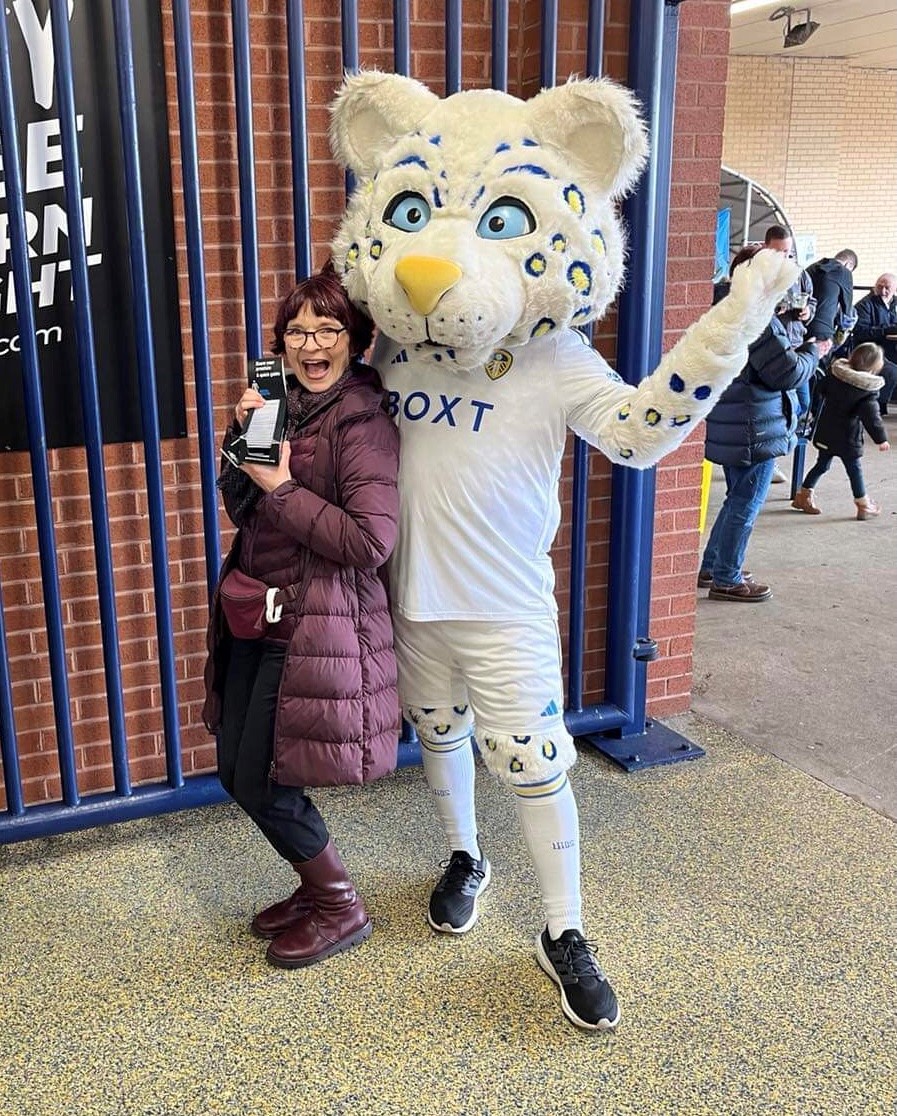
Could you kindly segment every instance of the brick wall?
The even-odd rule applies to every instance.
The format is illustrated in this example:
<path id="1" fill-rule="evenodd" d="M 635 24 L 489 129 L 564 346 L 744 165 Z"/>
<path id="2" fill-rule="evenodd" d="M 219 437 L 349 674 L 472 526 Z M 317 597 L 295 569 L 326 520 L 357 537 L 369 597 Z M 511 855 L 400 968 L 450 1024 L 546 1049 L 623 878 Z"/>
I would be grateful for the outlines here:
<path id="1" fill-rule="evenodd" d="M 797 233 L 816 234 L 817 256 L 832 255 L 846 246 L 856 250 L 859 260 L 855 283 L 870 286 L 881 272 L 897 270 L 897 206 L 894 202 L 894 183 L 897 179 L 897 71 L 858 69 L 835 60 L 752 57 L 735 57 L 731 59 L 724 132 L 723 163 L 763 184 L 776 196 Z"/>
<path id="2" fill-rule="evenodd" d="M 222 430 L 243 381 L 245 352 L 230 18 L 217 0 L 196 0 L 191 4 L 215 426 Z M 727 0 L 694 0 L 682 7 L 666 321 L 666 347 L 709 303 L 727 44 Z M 0 458 L 0 583 L 3 587 L 16 725 L 27 802 L 60 798 L 55 731 L 28 456 L 8 453 Z M 189 435 L 162 446 L 179 708 L 185 774 L 213 769 L 214 745 L 200 723 L 206 589 L 194 402 L 192 355 L 176 112 L 172 104 L 172 151 Z M 142 445 L 115 445 L 105 449 L 128 744 L 135 783 L 164 776 L 164 743 Z M 72 717 L 81 792 L 110 789 L 109 735 L 84 450 L 50 451 Z M 698 434 L 659 468 L 651 630 L 665 658 L 649 667 L 649 700 L 654 716 L 686 709 L 690 692 L 701 446 Z M 292 285 L 294 264 L 285 27 L 282 3 L 266 0 L 255 5 L 251 23 L 258 228 L 265 337 L 279 299 Z M 340 79 L 340 23 L 329 0 L 306 0 L 306 33 L 313 260 L 319 266 L 344 204 L 342 176 L 332 162 L 327 141 L 328 104 Z M 599 454 L 592 455 L 588 537 L 586 698 L 597 701 L 603 691 L 610 466 Z M 412 72 L 441 93 L 444 88 L 443 0 L 412 0 Z M 511 10 L 510 91 L 529 96 L 538 89 L 538 0 L 523 0 Z M 490 0 L 464 1 L 463 86 L 487 86 L 490 80 Z M 391 1 L 366 0 L 359 33 L 363 66 L 392 69 Z M 585 69 L 585 27 L 582 3 L 561 0 L 558 81 Z M 625 80 L 629 4 L 611 0 L 605 38 L 605 72 Z M 568 605 L 569 526 L 563 526 L 555 549 L 562 609 Z M 596 345 L 613 360 L 615 319 L 611 314 L 599 327 Z M 172 26 L 165 15 L 166 69 L 173 103 L 175 78 Z M 228 545 L 232 530 L 222 515 L 223 544 Z M 569 475 L 561 491 L 569 519 Z"/>
<path id="3" fill-rule="evenodd" d="M 723 119 L 726 94 L 729 17 L 729 0 L 691 1 L 680 6 L 680 44 L 677 73 L 663 350 L 670 349 L 684 330 L 710 306 Z M 656 639 L 662 658 L 648 667 L 648 711 L 657 718 L 683 711 L 690 705 L 696 598 L 695 589 L 699 541 L 698 520 L 704 435 L 703 425 L 674 453 L 658 466 L 650 634 Z"/>

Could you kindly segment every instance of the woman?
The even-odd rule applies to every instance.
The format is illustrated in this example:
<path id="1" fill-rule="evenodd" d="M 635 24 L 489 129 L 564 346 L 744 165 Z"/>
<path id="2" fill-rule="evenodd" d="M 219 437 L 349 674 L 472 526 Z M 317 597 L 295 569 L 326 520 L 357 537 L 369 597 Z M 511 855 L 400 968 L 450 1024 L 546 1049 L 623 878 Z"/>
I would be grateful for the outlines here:
<path id="1" fill-rule="evenodd" d="M 377 373 L 359 360 L 371 342 L 373 323 L 349 301 L 335 272 L 330 267 L 298 284 L 279 306 L 271 351 L 284 357 L 288 379 L 288 419 L 279 466 L 225 465 L 219 482 L 228 514 L 239 530 L 221 578 L 234 568 L 268 586 L 284 589 L 281 615 L 258 640 L 233 638 L 221 609 L 220 586 L 213 599 L 204 721 L 218 735 L 218 766 L 222 784 L 301 879 L 293 895 L 257 914 L 250 929 L 258 936 L 272 940 L 266 955 L 271 964 L 290 968 L 310 965 L 363 942 L 372 932 L 369 917 L 305 787 L 367 782 L 395 768 L 400 718 L 387 596 L 378 572 L 395 544 L 397 517 L 398 433 L 382 406 L 383 393 Z M 249 387 L 235 404 L 235 432 L 265 400 Z"/>
<path id="2" fill-rule="evenodd" d="M 830 347 L 831 341 L 807 343 L 793 349 L 781 321 L 773 315 L 768 327 L 748 349 L 748 362 L 711 411 L 706 422 L 705 459 L 724 465 L 726 496 L 713 525 L 702 559 L 697 584 L 710 587 L 710 599 L 759 603 L 772 596 L 770 587 L 759 583 L 743 571 L 743 562 L 754 524 L 768 492 L 775 466 L 775 459 L 790 452 L 795 446 L 798 411 L 797 389 L 811 378 L 819 359 Z M 761 248 L 760 244 L 744 247 L 733 260 L 729 273 L 747 263 Z"/>

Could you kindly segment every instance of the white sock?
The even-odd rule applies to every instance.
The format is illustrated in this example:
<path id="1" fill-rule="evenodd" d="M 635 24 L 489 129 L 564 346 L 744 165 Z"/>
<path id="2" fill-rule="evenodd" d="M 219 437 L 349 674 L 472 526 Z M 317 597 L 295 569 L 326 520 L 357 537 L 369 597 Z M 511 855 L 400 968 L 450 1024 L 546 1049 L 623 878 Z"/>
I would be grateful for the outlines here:
<path id="1" fill-rule="evenodd" d="M 552 793 L 528 797 L 525 786 L 513 787 L 517 812 L 541 890 L 543 906 L 551 938 L 556 939 L 567 929 L 583 930 L 581 908 L 579 822 L 575 799 L 568 778 L 563 774 L 563 784 Z"/>
<path id="2" fill-rule="evenodd" d="M 476 859 L 481 859 L 475 811 L 475 778 L 472 746 L 468 736 L 453 746 L 441 742 L 437 745 L 429 743 L 419 734 L 424 771 L 433 796 L 437 814 L 442 824 L 451 850 L 463 850 Z"/>

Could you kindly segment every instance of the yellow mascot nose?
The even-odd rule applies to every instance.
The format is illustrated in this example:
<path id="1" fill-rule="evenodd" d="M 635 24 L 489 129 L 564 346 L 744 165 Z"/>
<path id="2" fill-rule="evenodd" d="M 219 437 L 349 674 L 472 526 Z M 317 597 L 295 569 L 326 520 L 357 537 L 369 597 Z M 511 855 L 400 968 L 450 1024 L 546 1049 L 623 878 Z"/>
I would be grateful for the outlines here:
<path id="1" fill-rule="evenodd" d="M 462 269 L 451 261 L 437 257 L 411 255 L 403 258 L 395 267 L 395 276 L 405 292 L 414 310 L 424 316 L 431 313 L 445 293 L 454 287 L 462 276 Z"/>

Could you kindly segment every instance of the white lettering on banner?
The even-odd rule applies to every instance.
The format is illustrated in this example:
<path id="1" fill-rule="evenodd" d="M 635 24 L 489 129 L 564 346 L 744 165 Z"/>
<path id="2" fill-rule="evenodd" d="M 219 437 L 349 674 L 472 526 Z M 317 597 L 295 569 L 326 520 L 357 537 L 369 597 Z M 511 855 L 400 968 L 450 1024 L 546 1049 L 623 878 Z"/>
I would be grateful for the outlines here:
<path id="1" fill-rule="evenodd" d="M 49 328 L 36 330 L 35 335 L 39 343 L 45 347 L 54 343 L 61 343 L 63 334 L 60 326 L 54 326 Z M 4 356 L 10 353 L 20 353 L 20 335 L 15 335 L 11 337 L 0 337 L 0 356 Z"/>
<path id="2" fill-rule="evenodd" d="M 61 144 L 50 144 L 50 138 L 60 136 L 60 121 L 55 119 L 40 121 L 33 121 L 28 124 L 26 134 L 26 154 L 25 193 L 29 194 L 51 189 L 61 189 L 64 184 L 62 165 L 62 153 Z M 79 132 L 83 131 L 84 117 L 79 114 L 76 118 L 76 125 Z M 0 180 L 0 198 L 6 198 L 5 181 Z M 0 152 L 0 174 L 3 170 L 2 152 Z M 59 170 L 50 170 L 52 164 L 58 164 Z M 80 175 L 83 181 L 83 169 Z"/>
<path id="3" fill-rule="evenodd" d="M 45 308 L 53 305 L 57 300 L 57 276 L 71 271 L 71 260 L 66 260 L 41 264 L 40 278 L 32 282 L 31 291 L 38 296 L 37 308 Z M 10 270 L 5 277 L 0 280 L 0 298 L 2 298 L 2 286 L 6 283 L 6 295 L 2 313 L 13 316 L 16 312 L 17 306 L 13 274 Z M 88 267 L 95 267 L 103 261 L 102 253 L 87 255 L 86 262 Z M 74 295 L 73 288 L 69 289 L 69 301 L 73 301 Z"/>
<path id="4" fill-rule="evenodd" d="M 40 208 L 25 209 L 25 225 L 29 259 L 40 261 L 37 273 L 32 273 L 31 289 L 38 309 L 52 307 L 57 300 L 59 275 L 71 271 L 71 259 L 62 255 L 61 237 L 68 241 L 68 217 L 63 203 L 51 202 Z M 34 102 L 43 109 L 50 109 L 53 105 L 55 68 L 50 11 L 41 21 L 33 0 L 12 0 L 11 8 L 17 19 L 28 55 Z M 24 160 L 24 191 L 26 195 L 63 190 L 64 183 L 60 120 L 55 118 L 29 121 L 26 126 Z M 0 277 L 0 314 L 16 315 L 17 303 L 13 275 L 10 270 Z M 10 238 L 8 214 L 0 211 L 0 267 L 9 267 Z M 93 226 L 93 197 L 84 197 L 82 201 L 85 247 L 90 248 Z M 0 339 L 0 356 L 19 352 L 17 337 Z M 102 253 L 87 254 L 86 267 L 95 267 L 103 261 Z M 59 326 L 37 331 L 60 341 L 63 334 Z M 0 200 L 7 197 L 0 151 Z M 84 116 L 76 114 L 76 127 L 79 134 L 84 132 Z M 75 0 L 68 0 L 68 19 L 72 19 Z M 68 284 L 68 301 L 73 299 L 73 289 Z"/>
<path id="5" fill-rule="evenodd" d="M 48 10 L 45 21 L 41 23 L 34 6 L 33 0 L 13 0 L 12 7 L 24 38 L 29 57 L 33 92 L 35 102 L 46 110 L 52 106 L 54 91 L 54 75 L 55 63 L 52 40 L 51 12 Z M 74 0 L 68 0 L 68 16 L 71 21 L 74 8 Z"/>

